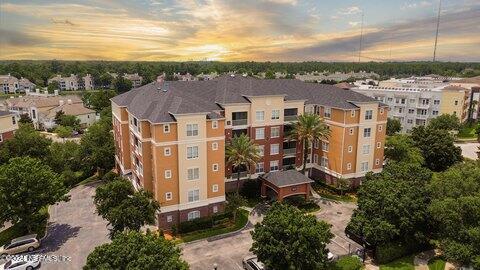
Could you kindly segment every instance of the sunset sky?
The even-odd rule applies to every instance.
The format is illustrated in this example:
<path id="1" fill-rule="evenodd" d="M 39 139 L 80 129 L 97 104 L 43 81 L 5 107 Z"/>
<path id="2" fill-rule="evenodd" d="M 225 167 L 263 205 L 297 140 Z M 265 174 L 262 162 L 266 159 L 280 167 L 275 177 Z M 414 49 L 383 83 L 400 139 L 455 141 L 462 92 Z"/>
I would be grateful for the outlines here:
<path id="1" fill-rule="evenodd" d="M 415 60 L 432 60 L 438 0 L 357 0 L 319 0 L 313 1 L 291 0 L 132 0 L 85 0 L 43 1 L 0 0 L 0 59 L 124 60 L 159 61 L 209 60 L 232 61 L 304 61 L 308 60 L 329 61 L 357 61 L 358 55 L 361 19 L 364 13 L 364 36 L 362 61 Z M 480 0 L 443 0 L 437 54 L 440 61 L 480 61 Z"/>

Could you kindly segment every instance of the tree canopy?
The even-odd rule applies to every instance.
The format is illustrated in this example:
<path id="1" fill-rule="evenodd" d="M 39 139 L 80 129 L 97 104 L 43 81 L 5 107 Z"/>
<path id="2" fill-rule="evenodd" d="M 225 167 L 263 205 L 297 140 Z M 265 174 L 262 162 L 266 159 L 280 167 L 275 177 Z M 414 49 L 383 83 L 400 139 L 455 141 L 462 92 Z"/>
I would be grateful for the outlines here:
<path id="1" fill-rule="evenodd" d="M 387 121 L 386 130 L 386 134 L 389 136 L 391 136 L 401 131 L 402 128 L 400 120 L 395 118 L 388 118 Z"/>
<path id="2" fill-rule="evenodd" d="M 51 140 L 44 137 L 29 124 L 21 124 L 19 128 L 15 133 L 14 137 L 10 140 L 6 140 L 0 147 L 0 164 L 5 163 L 11 158 L 15 157 L 28 156 L 34 158 L 44 159 L 49 153 L 49 145 L 51 144 Z"/>
<path id="3" fill-rule="evenodd" d="M 240 180 L 240 168 L 244 167 L 249 168 L 253 167 L 260 158 L 258 150 L 256 146 L 253 141 L 249 137 L 244 134 L 239 135 L 241 136 L 234 136 L 228 144 L 225 151 L 226 161 L 228 165 L 232 166 L 238 170 L 237 175 L 237 186 L 236 193 L 238 194 L 239 190 Z"/>
<path id="4" fill-rule="evenodd" d="M 132 89 L 132 82 L 129 80 L 121 76 L 119 76 L 115 79 L 114 84 L 114 86 L 118 93 L 120 94 L 128 91 Z"/>
<path id="5" fill-rule="evenodd" d="M 411 135 L 416 147 L 418 147 L 421 151 L 425 161 L 425 166 L 434 171 L 442 171 L 454 164 L 463 160 L 461 148 L 454 145 L 454 138 L 447 130 L 439 129 L 434 129 L 430 127 L 419 126 L 412 129 L 412 135 Z"/>
<path id="6" fill-rule="evenodd" d="M 111 104 L 110 99 L 116 95 L 116 92 L 113 90 L 104 90 L 100 91 L 94 92 L 85 91 L 82 96 L 82 100 L 86 106 L 96 111 L 96 112 L 100 112 L 105 108 L 109 108 Z"/>
<path id="7" fill-rule="evenodd" d="M 0 227 L 7 221 L 14 223 L 21 222 L 27 229 L 31 228 L 33 221 L 42 208 L 60 201 L 68 201 L 67 191 L 68 191 L 63 184 L 62 178 L 39 160 L 31 157 L 17 157 L 9 160 L 9 163 L 0 166 L 0 206 Z"/>
<path id="8" fill-rule="evenodd" d="M 139 232 L 129 232 L 127 233 L 120 233 L 116 235 L 112 242 L 96 247 L 93 252 L 88 255 L 86 265 L 82 268 L 85 270 L 98 270 L 116 269 L 120 270 L 133 269 L 156 270 L 185 270 L 189 269 L 188 265 L 181 257 L 181 250 L 171 241 L 165 239 L 162 235 L 158 236 L 151 233 L 143 234 Z"/>
<path id="9" fill-rule="evenodd" d="M 413 141 L 410 136 L 401 134 L 396 134 L 387 138 L 386 143 L 385 154 L 385 158 L 390 161 L 406 162 L 422 164 L 424 163 L 424 159 L 422 153 L 420 149 L 416 147 Z"/>
<path id="10" fill-rule="evenodd" d="M 432 128 L 433 129 L 440 129 L 449 131 L 454 130 L 458 130 L 460 127 L 460 121 L 457 115 L 453 114 L 443 114 L 429 121 L 428 127 Z"/>
<path id="11" fill-rule="evenodd" d="M 139 231 L 142 225 L 155 224 L 155 214 L 160 208 L 158 202 L 154 200 L 152 194 L 143 190 L 136 192 L 131 183 L 123 179 L 118 179 L 98 187 L 94 197 L 94 202 L 97 208 L 97 212 L 105 219 L 108 220 L 111 227 L 111 236 L 126 230 L 130 230 Z"/>
<path id="12" fill-rule="evenodd" d="M 80 152 L 80 156 L 84 166 L 83 165 L 85 171 L 90 173 L 96 171 L 96 170 L 100 172 L 111 169 L 114 165 L 114 156 L 115 154 L 113 136 L 111 132 L 110 133 L 111 127 L 107 122 L 99 121 L 89 127 L 87 132 L 83 134 L 80 143 L 81 147 Z"/>
<path id="13" fill-rule="evenodd" d="M 256 224 L 252 233 L 253 242 L 251 250 L 258 258 L 262 262 L 270 269 L 326 269 L 328 263 L 326 246 L 334 236 L 330 231 L 330 225 L 323 221 L 318 221 L 315 216 L 310 215 L 306 215 L 295 207 L 285 204 L 275 203 L 267 212 L 262 222 Z"/>

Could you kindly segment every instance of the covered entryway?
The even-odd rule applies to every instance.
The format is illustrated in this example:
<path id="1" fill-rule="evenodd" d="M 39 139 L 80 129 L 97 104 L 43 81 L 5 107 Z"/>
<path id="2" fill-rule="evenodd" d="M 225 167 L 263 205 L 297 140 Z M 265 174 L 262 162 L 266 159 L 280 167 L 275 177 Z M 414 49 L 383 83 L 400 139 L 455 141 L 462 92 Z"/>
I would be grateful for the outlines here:
<path id="1" fill-rule="evenodd" d="M 259 177 L 262 181 L 261 192 L 262 197 L 269 197 L 273 199 L 277 200 L 281 202 L 285 198 L 294 195 L 304 195 L 306 200 L 308 200 L 310 193 L 310 184 L 314 181 L 309 178 L 301 173 L 295 170 L 288 170 L 286 171 L 279 171 L 271 172 L 267 173 Z"/>

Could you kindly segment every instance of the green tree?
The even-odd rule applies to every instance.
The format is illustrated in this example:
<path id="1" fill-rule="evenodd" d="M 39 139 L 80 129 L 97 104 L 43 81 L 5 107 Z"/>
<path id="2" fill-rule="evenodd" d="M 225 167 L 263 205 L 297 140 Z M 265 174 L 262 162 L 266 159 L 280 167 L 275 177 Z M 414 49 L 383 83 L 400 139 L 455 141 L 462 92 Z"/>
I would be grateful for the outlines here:
<path id="1" fill-rule="evenodd" d="M 306 215 L 295 207 L 284 204 L 275 203 L 268 211 L 261 223 L 257 223 L 252 234 L 253 242 L 251 250 L 269 269 L 326 269 L 328 264 L 326 246 L 334 236 L 330 231 L 330 225 L 323 221 L 318 221 L 314 215 Z"/>
<path id="2" fill-rule="evenodd" d="M 308 114 L 298 115 L 298 121 L 292 124 L 291 127 L 292 127 L 291 131 L 287 136 L 289 139 L 296 140 L 303 143 L 303 162 L 302 173 L 305 173 L 308 154 L 310 147 L 314 140 L 328 139 L 330 135 L 331 131 L 325 123 L 319 116 L 315 114 Z"/>
<path id="3" fill-rule="evenodd" d="M 417 147 L 421 150 L 425 161 L 425 165 L 430 169 L 434 171 L 442 171 L 454 164 L 463 160 L 461 148 L 454 145 L 454 137 L 446 130 L 440 129 L 426 128 L 423 126 L 413 128 L 412 133 L 412 139 Z"/>
<path id="4" fill-rule="evenodd" d="M 227 212 L 232 212 L 233 214 L 234 221 L 236 221 L 236 219 L 239 209 L 247 203 L 245 198 L 243 198 L 240 194 L 236 193 L 232 194 L 227 196 L 227 202 L 225 207 Z"/>
<path id="5" fill-rule="evenodd" d="M 339 177 L 337 181 L 337 187 L 340 191 L 341 192 L 341 196 L 343 196 L 344 191 L 347 191 L 350 187 L 350 180 L 342 177 Z"/>
<path id="6" fill-rule="evenodd" d="M 67 141 L 63 143 L 54 142 L 50 145 L 49 154 L 46 159 L 46 163 L 57 173 L 61 173 L 66 170 L 76 171 L 81 169 L 80 152 L 80 146 L 78 143 L 71 141 Z"/>
<path id="7" fill-rule="evenodd" d="M 97 171 L 100 175 L 106 170 L 110 170 L 114 165 L 114 157 L 115 153 L 113 137 L 112 133 L 110 132 L 111 126 L 100 121 L 89 127 L 87 131 L 82 137 L 80 143 L 81 148 L 80 153 L 81 159 L 84 166 L 85 172 L 90 173 Z"/>
<path id="8" fill-rule="evenodd" d="M 385 158 L 388 160 L 403 162 L 415 163 L 422 164 L 424 163 L 424 159 L 422 153 L 420 149 L 416 147 L 413 141 L 410 136 L 401 134 L 395 134 L 397 135 L 389 136 L 386 141 Z"/>
<path id="9" fill-rule="evenodd" d="M 132 82 L 129 80 L 121 76 L 118 76 L 115 81 L 114 84 L 114 86 L 116 90 L 119 94 L 126 92 L 132 89 Z"/>
<path id="10" fill-rule="evenodd" d="M 20 115 L 19 124 L 33 124 L 33 122 L 31 118 L 30 118 L 28 114 L 25 113 Z"/>
<path id="11" fill-rule="evenodd" d="M 65 114 L 62 110 L 58 110 L 60 111 L 57 111 L 55 115 L 54 122 L 57 125 L 61 125 L 61 119 Z"/>
<path id="12" fill-rule="evenodd" d="M 247 170 L 254 166 L 260 158 L 259 153 L 257 147 L 254 143 L 249 137 L 244 134 L 239 135 L 241 136 L 234 136 L 231 140 L 227 146 L 225 151 L 227 164 L 237 169 L 237 184 L 236 193 L 239 194 L 240 184 L 240 172 L 241 168 L 247 168 Z"/>
<path id="13" fill-rule="evenodd" d="M 458 131 L 460 127 L 460 121 L 456 114 L 443 114 L 429 121 L 428 127 L 434 129 L 440 129 L 449 131 L 456 130 Z"/>
<path id="14" fill-rule="evenodd" d="M 162 235 L 158 236 L 151 233 L 143 234 L 139 232 L 130 232 L 126 233 L 121 233 L 116 236 L 111 243 L 104 244 L 95 248 L 93 252 L 88 255 L 86 264 L 82 269 L 89 270 L 97 269 L 101 270 L 114 269 L 122 270 L 131 269 L 158 270 L 185 270 L 189 269 L 188 265 L 181 257 L 181 250 L 171 241 L 165 239 Z"/>
<path id="15" fill-rule="evenodd" d="M 19 222 L 30 232 L 32 227 L 35 226 L 34 221 L 39 214 L 41 209 L 55 203 L 68 200 L 68 196 L 66 195 L 68 191 L 63 184 L 62 178 L 39 160 L 34 158 L 26 157 L 17 157 L 9 160 L 9 163 L 0 166 L 0 205 L 2 205 L 0 212 L 0 226 L 9 221 L 15 224 Z"/>
<path id="16" fill-rule="evenodd" d="M 389 136 L 391 136 L 401 131 L 402 128 L 400 120 L 395 118 L 389 118 L 387 119 L 386 134 Z"/>
<path id="17" fill-rule="evenodd" d="M 57 81 L 53 81 L 49 83 L 47 89 L 48 93 L 54 93 L 54 90 L 59 90 L 60 88 L 59 82 Z"/>
<path id="18" fill-rule="evenodd" d="M 104 89 L 106 89 L 112 87 L 114 80 L 113 76 L 106 72 L 101 75 L 100 75 L 96 81 L 97 84 Z"/>
<path id="19" fill-rule="evenodd" d="M 7 160 L 14 157 L 27 156 L 42 159 L 49 154 L 49 147 L 51 143 L 51 140 L 44 137 L 30 125 L 26 124 L 22 124 L 16 132 L 13 138 L 4 142 L 0 147 L 0 164 L 9 161 Z"/>
<path id="20" fill-rule="evenodd" d="M 276 78 L 275 73 L 271 70 L 267 70 L 265 74 L 265 79 L 274 79 Z"/>
<path id="21" fill-rule="evenodd" d="M 77 132 L 80 128 L 80 119 L 73 115 L 60 115 L 58 121 L 58 125 L 64 126 L 65 127 L 69 127 L 74 130 L 77 130 Z"/>
<path id="22" fill-rule="evenodd" d="M 56 127 L 54 132 L 61 138 L 67 138 L 72 137 L 73 131 L 72 127 L 59 125 L 59 126 Z"/>
<path id="23" fill-rule="evenodd" d="M 100 91 L 94 92 L 85 91 L 82 96 L 82 100 L 86 106 L 96 111 L 97 112 L 101 112 L 104 108 L 109 108 L 111 104 L 110 99 L 116 95 L 116 92 L 112 90 L 104 90 Z"/>
<path id="24" fill-rule="evenodd" d="M 417 163 L 403 163 L 391 162 L 386 165 L 382 173 L 376 174 L 367 174 L 366 178 L 360 187 L 358 193 L 358 207 L 354 212 L 348 226 L 352 231 L 361 236 L 365 237 L 366 241 L 373 245 L 379 245 L 394 241 L 415 241 L 419 243 L 426 241 L 426 233 L 428 229 L 425 221 L 428 220 L 428 213 L 427 209 L 429 201 L 429 197 L 425 186 L 431 177 L 431 172 Z"/>
<path id="25" fill-rule="evenodd" d="M 114 236 L 118 233 L 131 230 L 135 231 L 139 231 L 142 226 L 155 223 L 156 212 L 160 209 L 158 202 L 154 200 L 152 194 L 143 190 L 136 192 L 129 181 L 123 179 L 110 182 L 97 188 L 94 198 L 94 202 L 97 208 L 97 212 L 111 224 L 110 235 Z"/>

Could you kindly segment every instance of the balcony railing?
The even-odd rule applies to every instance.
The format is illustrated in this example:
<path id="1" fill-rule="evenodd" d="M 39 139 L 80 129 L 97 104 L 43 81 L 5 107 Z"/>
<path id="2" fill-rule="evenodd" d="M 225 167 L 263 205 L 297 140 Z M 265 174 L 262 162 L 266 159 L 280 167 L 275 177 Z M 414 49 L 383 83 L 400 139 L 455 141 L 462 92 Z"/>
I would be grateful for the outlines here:
<path id="1" fill-rule="evenodd" d="M 232 125 L 235 126 L 247 125 L 247 121 L 248 123 L 247 119 L 235 119 L 237 120 L 232 120 Z"/>
<path id="2" fill-rule="evenodd" d="M 416 118 L 421 119 L 426 119 L 430 116 L 428 115 L 426 115 L 418 114 L 417 113 Z"/>
<path id="3" fill-rule="evenodd" d="M 284 121 L 296 121 L 297 119 L 297 115 L 285 115 L 284 117 Z"/>
<path id="4" fill-rule="evenodd" d="M 283 149 L 284 156 L 285 155 L 295 155 L 296 153 L 296 148 L 286 148 L 288 149 Z"/>

